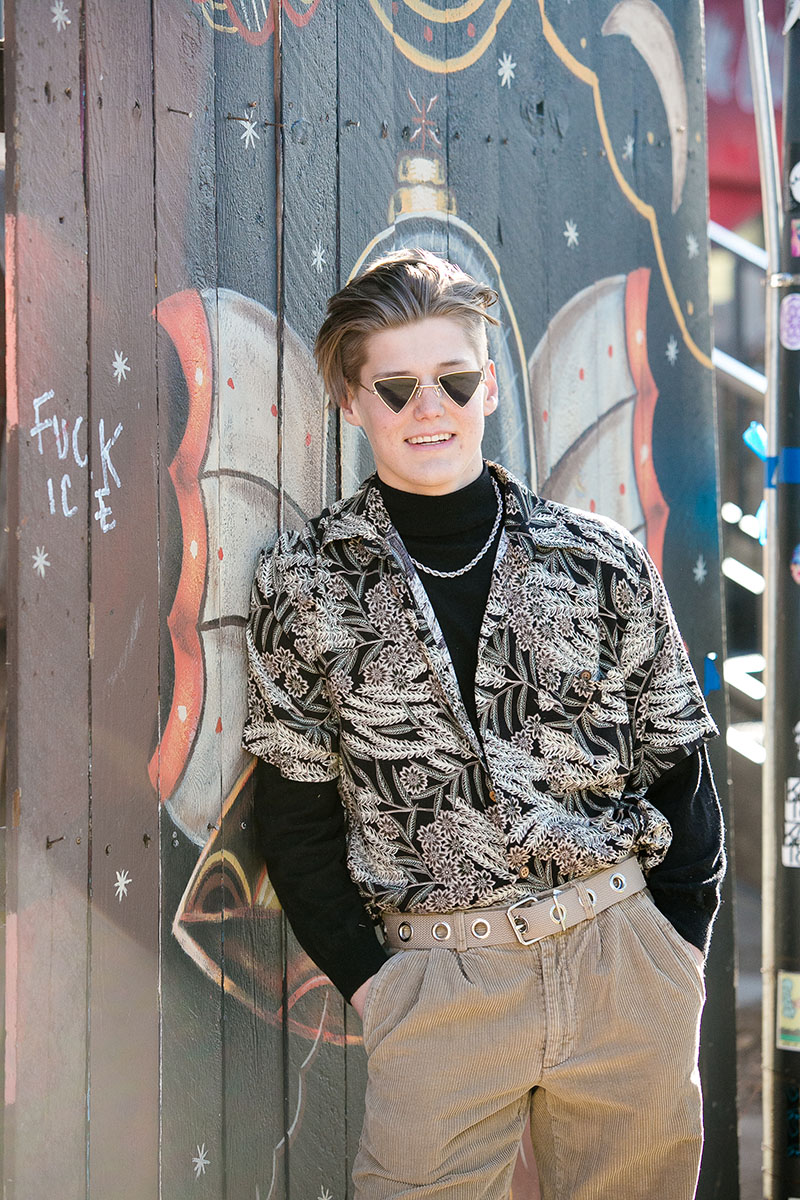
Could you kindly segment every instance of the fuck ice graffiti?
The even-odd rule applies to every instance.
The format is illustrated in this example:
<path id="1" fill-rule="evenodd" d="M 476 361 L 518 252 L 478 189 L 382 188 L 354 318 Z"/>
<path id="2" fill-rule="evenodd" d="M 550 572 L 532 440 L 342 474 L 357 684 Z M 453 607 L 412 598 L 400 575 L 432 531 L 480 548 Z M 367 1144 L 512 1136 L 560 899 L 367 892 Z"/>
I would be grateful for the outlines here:
<path id="1" fill-rule="evenodd" d="M 64 461 L 70 459 L 78 469 L 86 469 L 89 460 L 88 430 L 82 433 L 84 418 L 80 415 L 75 418 L 70 434 L 68 421 L 54 413 L 45 416 L 46 406 L 54 399 L 55 391 L 51 389 L 33 399 L 34 421 L 29 434 L 38 439 L 38 453 L 45 456 L 45 433 L 52 430 L 58 459 Z M 108 532 L 116 526 L 116 520 L 112 518 L 112 509 L 107 500 L 111 494 L 110 484 L 112 479 L 117 489 L 121 489 L 121 480 L 111 458 L 111 451 L 123 430 L 122 422 L 118 423 L 111 436 L 107 438 L 104 418 L 98 419 L 98 438 L 102 479 L 102 486 L 93 491 L 98 505 L 93 515 L 103 533 Z M 54 482 L 52 475 L 47 478 L 49 513 L 56 514 L 59 501 L 64 517 L 73 517 L 78 511 L 78 505 L 71 503 L 72 481 L 69 472 L 64 470 L 59 481 Z M 93 470 L 89 479 L 95 479 Z"/>

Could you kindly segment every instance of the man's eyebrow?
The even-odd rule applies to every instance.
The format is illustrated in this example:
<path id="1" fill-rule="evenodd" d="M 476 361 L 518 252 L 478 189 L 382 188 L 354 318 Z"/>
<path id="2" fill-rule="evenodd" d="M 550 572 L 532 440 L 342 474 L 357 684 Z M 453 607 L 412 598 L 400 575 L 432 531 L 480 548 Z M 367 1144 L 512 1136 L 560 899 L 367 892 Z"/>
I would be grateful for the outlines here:
<path id="1" fill-rule="evenodd" d="M 397 376 L 406 377 L 415 377 L 418 373 L 416 369 L 387 369 L 372 374 L 372 379 L 378 379 Z M 464 366 L 467 362 L 467 358 L 457 358 L 438 363 L 434 369 L 439 373 L 451 367 Z"/>

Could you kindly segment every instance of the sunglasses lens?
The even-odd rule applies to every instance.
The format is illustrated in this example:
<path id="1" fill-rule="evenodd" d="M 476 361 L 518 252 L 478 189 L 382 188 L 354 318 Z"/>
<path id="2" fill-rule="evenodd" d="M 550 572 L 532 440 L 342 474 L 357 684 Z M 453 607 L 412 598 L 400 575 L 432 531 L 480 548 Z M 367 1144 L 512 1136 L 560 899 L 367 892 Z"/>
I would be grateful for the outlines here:
<path id="1" fill-rule="evenodd" d="M 464 371 L 444 374 L 439 377 L 439 383 L 450 398 L 457 404 L 462 407 L 466 405 L 472 397 L 481 381 L 482 371 Z"/>
<path id="2" fill-rule="evenodd" d="M 400 412 L 409 401 L 419 381 L 413 377 L 404 377 L 398 376 L 375 380 L 374 385 L 375 390 L 387 406 L 396 413 Z"/>

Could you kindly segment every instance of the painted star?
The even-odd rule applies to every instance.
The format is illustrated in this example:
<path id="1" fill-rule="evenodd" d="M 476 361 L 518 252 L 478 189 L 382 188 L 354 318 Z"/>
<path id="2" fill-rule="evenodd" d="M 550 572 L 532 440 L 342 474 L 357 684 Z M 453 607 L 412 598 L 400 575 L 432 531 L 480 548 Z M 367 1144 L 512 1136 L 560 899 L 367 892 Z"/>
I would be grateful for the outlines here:
<path id="1" fill-rule="evenodd" d="M 511 82 L 515 77 L 516 62 L 512 61 L 511 55 L 505 52 L 501 58 L 498 58 L 498 69 L 497 73 L 501 80 L 501 86 L 511 86 Z"/>
<path id="2" fill-rule="evenodd" d="M 706 579 L 708 572 L 704 557 L 702 554 L 700 554 L 693 568 L 693 574 L 695 581 L 698 585 L 702 584 Z"/>
<path id="3" fill-rule="evenodd" d="M 209 1165 L 210 1161 L 207 1156 L 205 1143 L 196 1147 L 197 1153 L 192 1160 L 195 1171 L 195 1177 L 199 1178 L 201 1174 L 205 1175 L 205 1168 Z"/>
<path id="4" fill-rule="evenodd" d="M 627 135 L 625 139 L 624 147 L 622 155 L 623 159 L 633 161 L 635 146 L 635 140 L 633 135 Z"/>
<path id="5" fill-rule="evenodd" d="M 132 882 L 132 878 L 128 874 L 127 870 L 116 871 L 116 880 L 115 889 L 119 903 L 121 903 L 123 897 L 127 897 L 127 886 Z"/>
<path id="6" fill-rule="evenodd" d="M 690 259 L 698 256 L 699 252 L 699 243 L 697 237 L 692 233 L 688 233 L 686 236 L 686 242 L 688 255 Z"/>
<path id="7" fill-rule="evenodd" d="M 112 367 L 113 373 L 118 383 L 126 380 L 127 374 L 131 369 L 129 365 L 127 356 L 123 356 L 120 351 L 115 351 L 115 355 Z"/>
<path id="8" fill-rule="evenodd" d="M 327 264 L 325 256 L 325 251 L 320 240 L 318 240 L 314 248 L 311 261 L 314 268 L 321 274 L 324 268 Z"/>
<path id="9" fill-rule="evenodd" d="M 244 127 L 239 139 L 244 141 L 246 147 L 255 147 L 255 141 L 261 138 L 256 129 L 255 122 L 251 116 L 245 116 L 241 120 Z"/>
<path id="10" fill-rule="evenodd" d="M 333 1200 L 332 1194 L 326 1187 L 322 1187 L 319 1194 L 317 1200 Z"/>
<path id="11" fill-rule="evenodd" d="M 68 15 L 68 10 L 64 5 L 62 0 L 56 0 L 56 3 L 52 6 L 50 10 L 52 14 L 52 23 L 56 24 L 58 32 L 62 32 L 72 22 Z"/>
<path id="12" fill-rule="evenodd" d="M 579 243 L 579 235 L 576 223 L 570 220 L 566 220 L 563 235 L 566 239 L 568 248 L 578 247 Z"/>
<path id="13" fill-rule="evenodd" d="M 674 336 L 670 336 L 665 353 L 666 356 L 670 365 L 675 365 L 678 355 L 678 343 Z"/>
<path id="14" fill-rule="evenodd" d="M 45 577 L 46 569 L 50 566 L 49 557 L 44 547 L 37 546 L 35 554 L 31 556 L 33 560 L 33 569 L 43 578 Z"/>

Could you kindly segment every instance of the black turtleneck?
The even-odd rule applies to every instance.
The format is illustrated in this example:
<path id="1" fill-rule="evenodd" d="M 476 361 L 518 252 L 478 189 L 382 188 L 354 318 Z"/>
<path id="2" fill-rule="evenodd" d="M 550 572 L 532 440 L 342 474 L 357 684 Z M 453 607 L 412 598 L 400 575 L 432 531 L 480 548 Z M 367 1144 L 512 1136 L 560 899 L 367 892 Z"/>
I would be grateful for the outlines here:
<path id="1" fill-rule="evenodd" d="M 481 475 L 465 487 L 444 495 L 422 495 L 398 490 L 378 479 L 378 487 L 390 518 L 412 558 L 437 570 L 450 571 L 461 569 L 480 551 L 491 534 L 498 513 L 498 498 L 485 462 Z M 439 578 L 418 569 L 418 573 L 431 602 L 451 657 L 466 710 L 476 731 L 478 723 L 474 694 L 479 635 L 491 581 L 493 565 L 502 526 L 502 521 L 486 554 L 468 572 L 453 578 Z"/>

